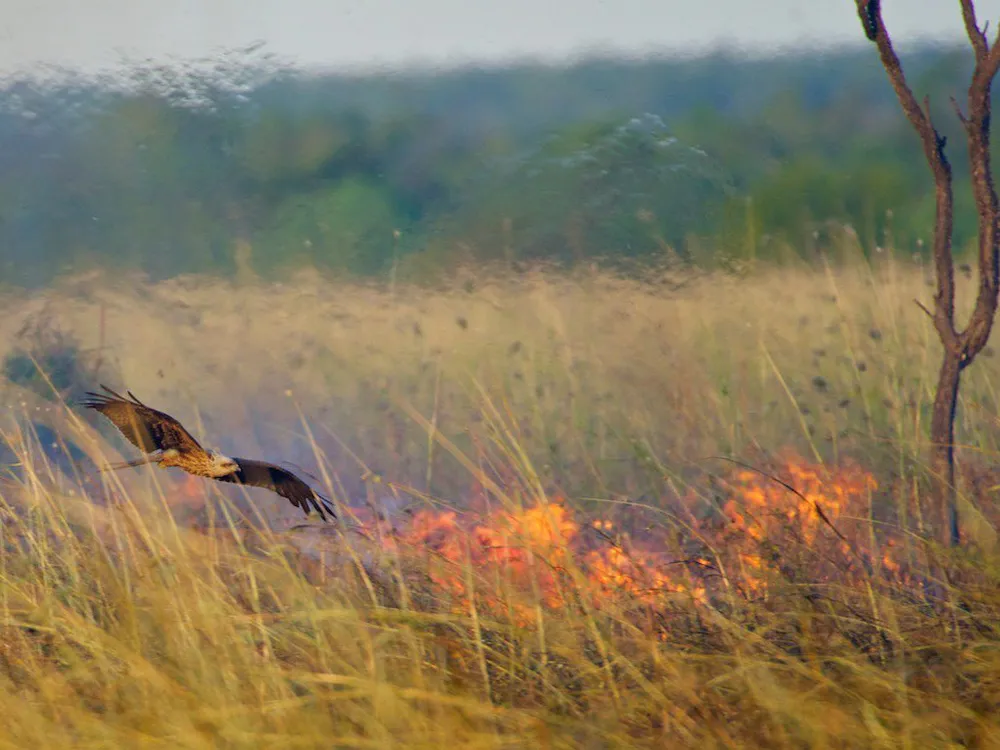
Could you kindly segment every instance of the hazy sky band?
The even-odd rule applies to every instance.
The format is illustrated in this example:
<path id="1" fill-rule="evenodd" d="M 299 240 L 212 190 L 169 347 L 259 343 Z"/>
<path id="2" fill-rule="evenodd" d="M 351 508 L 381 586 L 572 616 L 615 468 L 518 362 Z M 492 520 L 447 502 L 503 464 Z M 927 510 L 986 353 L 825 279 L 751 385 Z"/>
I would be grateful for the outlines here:
<path id="1" fill-rule="evenodd" d="M 411 61 L 445 65 L 473 60 L 494 61 L 523 56 L 555 60 L 596 50 L 633 55 L 699 50 L 726 45 L 757 52 L 864 41 L 852 0 L 502 0 L 191 0 L 0 0 L 0 73 L 47 64 L 66 65 L 92 71 L 120 64 L 124 58 L 194 58 L 260 41 L 279 56 L 305 66 L 404 66 Z M 899 40 L 955 38 L 962 34 L 958 0 L 882 0 L 887 23 Z M 1000 0 L 977 0 L 980 20 L 991 19 L 994 30 L 1000 20 Z"/>

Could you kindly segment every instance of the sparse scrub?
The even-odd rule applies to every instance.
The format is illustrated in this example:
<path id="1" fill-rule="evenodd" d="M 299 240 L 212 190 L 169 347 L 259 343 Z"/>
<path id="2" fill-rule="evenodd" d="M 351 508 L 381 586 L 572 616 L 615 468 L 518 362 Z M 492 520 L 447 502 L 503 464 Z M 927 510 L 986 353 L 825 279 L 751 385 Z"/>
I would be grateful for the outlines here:
<path id="1" fill-rule="evenodd" d="M 43 293 L 2 301 L 0 356 L 15 346 L 13 334 L 43 307 L 85 349 L 97 346 L 100 306 L 106 311 L 105 343 L 127 386 L 148 403 L 164 404 L 211 446 L 287 456 L 312 473 L 339 502 L 343 523 L 320 532 L 285 528 L 281 506 L 258 494 L 259 518 L 236 488 L 195 485 L 166 472 L 97 474 L 90 464 L 58 483 L 36 442 L 23 437 L 36 403 L 20 384 L 4 384 L 4 435 L 20 469 L 0 483 L 3 547 L 0 556 L 0 700 L 7 718 L 0 739 L 14 746 L 331 747 L 993 747 L 1000 736 L 999 559 L 993 545 L 997 399 L 990 351 L 967 374 L 959 436 L 968 484 L 962 493 L 973 545 L 940 551 L 926 525 L 924 441 L 939 357 L 937 338 L 911 299 L 929 294 L 925 268 L 889 257 L 879 264 L 642 279 L 587 272 L 468 275 L 445 289 L 349 284 L 303 273 L 294 283 L 238 285 L 190 277 L 155 284 L 105 277 L 69 280 Z M 72 404 L 51 414 L 63 434 L 100 462 L 111 448 Z M 754 470 L 715 457 L 736 457 Z"/>

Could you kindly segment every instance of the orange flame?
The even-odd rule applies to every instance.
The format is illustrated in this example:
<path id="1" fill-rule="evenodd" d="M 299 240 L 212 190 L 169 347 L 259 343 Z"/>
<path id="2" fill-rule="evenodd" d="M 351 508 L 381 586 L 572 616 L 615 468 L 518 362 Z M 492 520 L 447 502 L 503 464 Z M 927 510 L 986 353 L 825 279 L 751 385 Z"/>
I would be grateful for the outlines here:
<path id="1" fill-rule="evenodd" d="M 730 523 L 720 530 L 705 522 L 698 531 L 718 550 L 719 560 L 694 559 L 673 566 L 663 551 L 654 551 L 647 537 L 645 546 L 632 543 L 618 521 L 602 518 L 580 523 L 562 496 L 525 503 L 523 507 L 485 513 L 475 524 L 453 511 L 418 511 L 404 530 L 385 542 L 405 553 L 426 556 L 428 576 L 456 613 L 468 613 L 472 607 L 507 616 L 524 627 L 537 620 L 542 612 L 574 605 L 576 593 L 598 608 L 629 600 L 656 607 L 667 596 L 683 595 L 701 606 L 710 603 L 708 570 L 725 569 L 713 579 L 734 583 L 750 597 L 766 597 L 775 557 L 763 550 L 765 541 L 773 547 L 791 530 L 806 549 L 822 543 L 843 554 L 851 549 L 835 535 L 821 534 L 824 524 L 816 506 L 832 524 L 844 516 L 864 517 L 871 494 L 878 486 L 873 476 L 854 464 L 831 468 L 791 455 L 781 460 L 775 472 L 802 494 L 801 498 L 766 476 L 742 469 L 732 473 L 725 483 L 726 496 L 721 509 Z M 883 568 L 895 574 L 901 569 L 894 556 L 897 547 L 885 547 Z"/>

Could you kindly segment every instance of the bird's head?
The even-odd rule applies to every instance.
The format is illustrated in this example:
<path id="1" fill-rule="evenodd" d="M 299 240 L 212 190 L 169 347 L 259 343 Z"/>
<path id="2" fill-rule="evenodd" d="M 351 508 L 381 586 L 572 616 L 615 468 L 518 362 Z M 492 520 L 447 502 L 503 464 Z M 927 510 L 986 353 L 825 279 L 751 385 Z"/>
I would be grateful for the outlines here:
<path id="1" fill-rule="evenodd" d="M 212 463 L 212 476 L 224 476 L 239 471 L 239 464 L 233 459 L 220 453 L 214 451 L 210 451 Z"/>

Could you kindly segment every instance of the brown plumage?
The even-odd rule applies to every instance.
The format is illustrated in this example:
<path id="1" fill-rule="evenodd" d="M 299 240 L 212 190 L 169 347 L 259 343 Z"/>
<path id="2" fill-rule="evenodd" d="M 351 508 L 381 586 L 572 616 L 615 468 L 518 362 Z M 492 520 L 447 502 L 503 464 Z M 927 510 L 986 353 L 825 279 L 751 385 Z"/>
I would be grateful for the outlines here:
<path id="1" fill-rule="evenodd" d="M 89 398 L 80 403 L 103 414 L 135 446 L 146 453 L 174 450 L 181 454 L 196 454 L 205 451 L 195 438 L 176 419 L 165 413 L 151 408 L 142 403 L 129 390 L 127 399 L 103 385 L 100 386 L 108 395 L 90 392 L 86 394 Z"/>
<path id="2" fill-rule="evenodd" d="M 122 468 L 151 463 L 164 467 L 177 467 L 193 475 L 230 483 L 265 488 L 285 498 L 308 515 L 314 509 L 325 522 L 327 512 L 331 518 L 337 518 L 329 502 L 291 472 L 270 463 L 242 458 L 232 458 L 213 451 L 204 449 L 176 419 L 165 413 L 148 407 L 127 390 L 127 398 L 102 385 L 108 395 L 89 392 L 81 404 L 102 414 L 134 445 L 148 455 L 142 458 L 115 465 L 109 468 Z"/>

